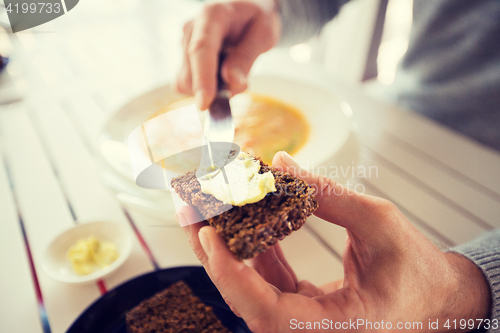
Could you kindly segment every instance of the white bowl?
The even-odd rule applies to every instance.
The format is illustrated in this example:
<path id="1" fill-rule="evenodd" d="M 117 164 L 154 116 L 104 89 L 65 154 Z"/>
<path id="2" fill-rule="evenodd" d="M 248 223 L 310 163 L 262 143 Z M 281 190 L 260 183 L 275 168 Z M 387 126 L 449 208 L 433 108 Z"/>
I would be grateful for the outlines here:
<path id="1" fill-rule="evenodd" d="M 127 227 L 118 223 L 97 221 L 99 222 L 88 222 L 69 229 L 63 232 L 54 239 L 47 248 L 42 259 L 42 267 L 46 274 L 55 280 L 67 283 L 88 283 L 104 277 L 111 273 L 124 263 L 131 253 L 133 245 L 131 233 Z M 67 257 L 67 253 L 70 247 L 80 239 L 87 238 L 92 235 L 102 241 L 112 241 L 116 246 L 119 256 L 117 260 L 107 267 L 97 270 L 90 274 L 86 275 L 79 275 L 74 272 Z"/>
<path id="2" fill-rule="evenodd" d="M 355 125 L 352 119 L 352 112 L 348 104 L 330 91 L 318 85 L 284 77 L 264 75 L 257 75 L 249 78 L 249 85 L 248 92 L 272 97 L 294 106 L 301 111 L 310 125 L 310 134 L 308 140 L 293 157 L 304 167 L 313 171 L 320 166 L 331 165 L 344 165 L 352 167 L 357 149 L 357 143 L 354 132 Z M 161 107 L 179 100 L 186 96 L 175 92 L 171 85 L 165 85 L 144 94 L 134 99 L 110 115 L 102 131 L 97 144 L 101 159 L 101 180 L 115 192 L 119 200 L 128 206 L 140 209 L 144 212 L 167 218 L 174 215 L 175 207 L 169 191 L 144 189 L 136 185 L 131 166 L 127 142 L 128 137 L 131 132 L 158 112 Z"/>

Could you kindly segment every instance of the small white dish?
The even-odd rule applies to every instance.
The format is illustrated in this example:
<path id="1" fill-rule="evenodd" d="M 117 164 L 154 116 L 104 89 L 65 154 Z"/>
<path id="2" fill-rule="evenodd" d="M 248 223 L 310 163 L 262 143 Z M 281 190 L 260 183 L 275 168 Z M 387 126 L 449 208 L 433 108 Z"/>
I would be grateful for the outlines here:
<path id="1" fill-rule="evenodd" d="M 131 253 L 133 245 L 131 233 L 127 227 L 118 223 L 97 221 L 93 222 L 82 223 L 59 234 L 49 245 L 44 253 L 42 260 L 42 267 L 46 274 L 55 280 L 67 283 L 88 283 L 104 277 L 111 273 L 124 263 Z M 80 239 L 87 238 L 92 235 L 101 241 L 112 241 L 116 246 L 119 256 L 117 260 L 107 267 L 99 269 L 88 275 L 79 275 L 73 271 L 70 261 L 67 257 L 67 253 L 70 247 Z"/>

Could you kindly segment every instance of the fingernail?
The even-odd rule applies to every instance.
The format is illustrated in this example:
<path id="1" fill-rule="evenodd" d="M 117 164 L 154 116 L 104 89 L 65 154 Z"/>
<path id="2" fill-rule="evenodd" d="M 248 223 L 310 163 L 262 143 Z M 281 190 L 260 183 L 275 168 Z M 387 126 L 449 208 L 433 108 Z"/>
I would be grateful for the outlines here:
<path id="1" fill-rule="evenodd" d="M 211 246 L 210 241 L 203 230 L 205 228 L 201 228 L 198 235 L 200 242 L 201 245 L 204 251 L 209 258 L 211 255 Z"/>
<path id="2" fill-rule="evenodd" d="M 181 227 L 184 227 L 188 225 L 187 221 L 185 217 L 182 213 L 176 213 L 175 216 L 177 221 Z"/>
<path id="3" fill-rule="evenodd" d="M 182 231 L 183 231 L 189 240 L 190 237 L 190 233 L 191 229 L 189 225 L 186 223 L 186 219 L 184 215 L 180 213 L 176 213 L 175 216 L 175 217 L 177 221 L 181 227 Z"/>
<path id="4" fill-rule="evenodd" d="M 301 168 L 299 164 L 285 151 L 282 151 L 282 156 L 283 160 L 287 166 L 292 167 L 298 168 L 299 169 Z"/>
<path id="5" fill-rule="evenodd" d="M 238 67 L 233 67 L 230 72 L 231 78 L 232 81 L 235 82 L 240 83 L 238 84 L 242 85 L 246 84 L 247 80 L 246 75 L 244 71 Z"/>
<path id="6" fill-rule="evenodd" d="M 198 109 L 203 111 L 205 109 L 202 109 L 203 97 L 203 91 L 201 90 L 197 90 L 195 94 L 195 103 L 198 108 Z"/>

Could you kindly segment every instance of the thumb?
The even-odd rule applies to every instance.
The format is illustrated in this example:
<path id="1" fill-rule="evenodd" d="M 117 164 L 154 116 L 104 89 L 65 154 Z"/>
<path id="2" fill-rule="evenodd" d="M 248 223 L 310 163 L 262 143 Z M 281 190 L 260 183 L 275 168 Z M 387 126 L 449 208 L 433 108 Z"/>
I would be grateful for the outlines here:
<path id="1" fill-rule="evenodd" d="M 381 229 L 387 214 L 387 205 L 392 205 L 389 201 L 379 198 L 359 193 L 341 185 L 330 178 L 320 175 L 315 175 L 301 168 L 299 164 L 288 154 L 283 151 L 277 153 L 273 159 L 273 167 L 279 170 L 287 172 L 294 176 L 304 180 L 312 187 L 316 189 L 315 196 L 319 204 L 319 207 L 314 214 L 319 217 L 328 221 L 334 223 L 347 229 L 358 237 L 369 237 L 375 234 L 380 235 Z"/>
<path id="2" fill-rule="evenodd" d="M 278 299 L 277 291 L 270 286 L 257 272 L 246 265 L 242 262 L 237 260 L 234 255 L 230 252 L 224 240 L 216 233 L 215 228 L 207 226 L 200 229 L 198 237 L 205 254 L 201 261 L 211 279 L 218 289 L 226 302 L 248 323 L 257 318 L 268 315 Z"/>

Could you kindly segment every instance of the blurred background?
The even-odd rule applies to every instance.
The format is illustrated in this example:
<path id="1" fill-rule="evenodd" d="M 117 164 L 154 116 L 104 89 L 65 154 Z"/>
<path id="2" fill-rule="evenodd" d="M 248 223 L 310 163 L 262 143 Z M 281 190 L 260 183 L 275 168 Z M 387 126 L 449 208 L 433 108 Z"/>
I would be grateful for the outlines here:
<path id="1" fill-rule="evenodd" d="M 11 58 L 11 64 L 0 80 L 0 104 L 21 98 L 28 93 L 39 94 L 64 82 L 64 88 L 88 86 L 104 88 L 96 93 L 95 101 L 103 107 L 113 107 L 113 98 L 102 95 L 134 94 L 173 79 L 181 63 L 180 41 L 182 24 L 199 11 L 196 0 L 154 0 L 150 1 L 124 0 L 83 0 L 74 10 L 55 20 L 34 28 L 12 35 L 4 4 L 0 12 L 0 53 Z M 397 64 L 407 48 L 412 18 L 412 0 L 352 0 L 342 8 L 340 14 L 326 26 L 319 35 L 306 42 L 284 49 L 276 49 L 271 51 L 282 55 L 286 52 L 295 63 L 318 65 L 343 82 L 356 85 L 360 84 L 376 97 L 383 97 L 384 87 L 390 85 L 394 80 Z M 32 68 L 18 67 L 16 57 L 31 57 Z M 13 45 L 19 45 L 20 49 L 15 57 Z"/>

